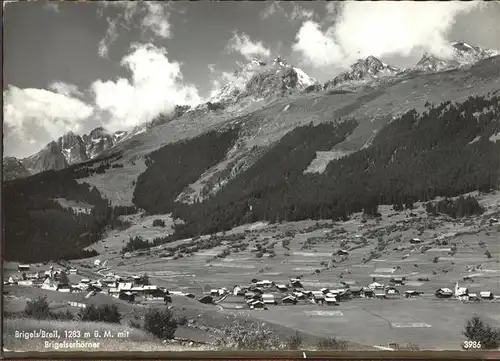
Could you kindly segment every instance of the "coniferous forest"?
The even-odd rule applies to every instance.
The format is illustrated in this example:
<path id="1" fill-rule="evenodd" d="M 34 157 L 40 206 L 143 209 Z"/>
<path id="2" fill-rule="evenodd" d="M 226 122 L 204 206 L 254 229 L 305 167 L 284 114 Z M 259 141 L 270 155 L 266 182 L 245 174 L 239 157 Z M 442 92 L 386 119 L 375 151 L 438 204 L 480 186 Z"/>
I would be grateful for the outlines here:
<path id="1" fill-rule="evenodd" d="M 417 201 L 431 201 L 435 196 L 452 197 L 476 190 L 486 192 L 497 188 L 500 175 L 500 144 L 491 137 L 500 131 L 500 98 L 496 96 L 473 96 L 460 103 L 444 103 L 434 106 L 430 104 L 422 114 L 410 110 L 381 129 L 370 146 L 330 162 L 323 173 L 304 173 L 318 151 L 330 150 L 347 138 L 359 124 L 354 119 L 295 128 L 266 150 L 249 168 L 236 175 L 228 184 L 204 201 L 190 205 L 176 202 L 177 196 L 208 169 L 223 160 L 238 138 L 239 128 L 208 132 L 196 138 L 167 145 L 148 155 L 147 170 L 137 178 L 133 199 L 134 207 L 112 207 L 95 188 L 75 180 L 95 172 L 91 162 L 56 172 L 51 171 L 4 184 L 5 259 L 29 261 L 87 256 L 81 250 L 100 239 L 107 228 L 124 226 L 118 219 L 119 215 L 135 212 L 137 207 L 151 214 L 172 213 L 186 222 L 176 226 L 176 234 L 165 241 L 225 230 L 244 223 L 262 220 L 274 222 L 308 219 L 348 219 L 353 212 L 376 214 L 378 204 L 393 204 L 396 210 Z M 76 214 L 58 205 L 56 197 L 84 202 L 93 206 L 90 214 Z M 98 172 L 105 172 L 110 166 L 101 165 Z"/>

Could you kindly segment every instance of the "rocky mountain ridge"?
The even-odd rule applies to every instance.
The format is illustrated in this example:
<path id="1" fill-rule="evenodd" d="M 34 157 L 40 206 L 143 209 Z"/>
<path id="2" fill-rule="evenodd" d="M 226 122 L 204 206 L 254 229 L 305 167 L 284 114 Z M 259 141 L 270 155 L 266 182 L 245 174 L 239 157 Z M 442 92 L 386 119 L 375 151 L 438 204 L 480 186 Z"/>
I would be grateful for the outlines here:
<path id="1" fill-rule="evenodd" d="M 121 131 L 111 133 L 107 131 L 102 127 L 97 127 L 89 133 L 81 136 L 71 131 L 49 143 L 44 148 L 34 155 L 21 159 L 13 157 L 5 157 L 3 161 L 3 179 L 8 180 L 25 177 L 45 171 L 50 170 L 58 170 L 66 168 L 71 165 L 87 161 L 95 158 L 102 152 L 112 147 L 127 136 L 129 132 Z"/>
<path id="2" fill-rule="evenodd" d="M 472 65 L 480 61 L 500 54 L 498 51 L 470 45 L 462 41 L 450 43 L 452 56 L 446 59 L 425 53 L 414 68 L 403 69 L 383 63 L 380 59 L 373 56 L 357 60 L 348 71 L 342 72 L 332 79 L 322 84 L 307 74 L 301 69 L 288 64 L 280 55 L 270 62 L 254 59 L 234 72 L 232 79 L 205 103 L 194 107 L 178 105 L 172 114 L 159 116 L 147 124 L 142 124 L 128 132 L 108 133 L 102 126 L 81 137 L 70 132 L 47 146 L 35 155 L 17 161 L 13 159 L 4 160 L 4 179 L 12 179 L 38 173 L 50 169 L 59 170 L 73 164 L 93 159 L 119 142 L 186 115 L 194 119 L 212 112 L 227 116 L 235 109 L 239 116 L 271 103 L 276 100 L 294 94 L 329 91 L 357 91 L 360 86 L 375 86 L 383 82 L 393 82 L 411 71 L 436 72 Z"/>

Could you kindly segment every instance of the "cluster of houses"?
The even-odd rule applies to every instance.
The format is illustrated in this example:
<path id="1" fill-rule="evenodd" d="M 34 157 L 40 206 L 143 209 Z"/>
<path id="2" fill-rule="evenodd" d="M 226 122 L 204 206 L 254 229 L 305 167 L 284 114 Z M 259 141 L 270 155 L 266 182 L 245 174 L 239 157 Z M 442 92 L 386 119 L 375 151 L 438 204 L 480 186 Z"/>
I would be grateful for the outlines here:
<path id="1" fill-rule="evenodd" d="M 460 287 L 457 281 L 454 291 L 448 288 L 441 288 L 436 291 L 435 295 L 439 298 L 450 298 L 454 297 L 460 300 L 465 301 L 479 301 L 482 299 L 487 299 L 491 300 L 495 298 L 494 294 L 490 291 L 482 291 L 478 294 L 469 292 L 469 289 L 465 287 Z"/>
<path id="2" fill-rule="evenodd" d="M 113 297 L 131 302 L 135 302 L 138 296 L 145 300 L 160 300 L 167 303 L 172 301 L 169 292 L 165 288 L 150 284 L 144 280 L 142 276 L 122 277 L 112 273 L 108 273 L 98 280 L 92 280 L 84 278 L 77 283 L 70 284 L 68 275 L 74 275 L 78 274 L 78 270 L 74 268 L 63 269 L 61 268 L 55 269 L 51 266 L 46 272 L 30 272 L 30 265 L 18 265 L 18 271 L 22 275 L 15 279 L 12 276 L 3 284 L 8 285 L 17 285 L 31 287 L 39 287 L 45 290 L 69 293 L 76 292 L 87 292 L 85 298 L 89 298 L 98 293 L 110 294 Z"/>
<path id="3" fill-rule="evenodd" d="M 311 303 L 323 305 L 338 305 L 340 301 L 355 298 L 374 298 L 383 299 L 402 296 L 398 288 L 406 283 L 405 277 L 392 277 L 387 285 L 382 284 L 375 281 L 367 286 L 358 287 L 342 281 L 333 288 L 322 288 L 318 290 L 305 290 L 299 278 L 291 278 L 288 284 L 281 284 L 266 280 L 253 279 L 248 287 L 234 286 L 232 291 L 226 288 L 214 289 L 198 298 L 199 303 L 212 304 L 217 297 L 219 303 L 230 295 L 240 297 L 245 304 L 251 309 L 267 309 L 269 305 L 295 305 L 299 303 Z M 159 300 L 167 303 L 171 302 L 171 295 L 184 296 L 190 298 L 197 298 L 194 294 L 169 290 L 156 285 L 152 285 L 142 276 L 122 277 L 110 272 L 104 275 L 99 280 L 81 279 L 77 284 L 70 284 L 67 275 L 73 275 L 78 274 L 78 270 L 74 268 L 65 269 L 50 267 L 47 271 L 30 273 L 30 265 L 18 265 L 18 271 L 23 275 L 15 281 L 12 276 L 5 284 L 17 284 L 23 286 L 30 286 L 39 287 L 46 290 L 62 292 L 87 292 L 85 298 L 89 298 L 98 293 L 108 294 L 113 297 L 130 302 Z M 483 291 L 478 294 L 469 292 L 469 288 L 459 287 L 458 281 L 453 292 L 450 288 L 440 288 L 434 295 L 439 298 L 456 298 L 463 301 L 477 301 L 483 299 L 495 299 L 493 293 L 489 291 Z M 422 291 L 406 290 L 403 295 L 407 298 L 423 295 Z"/>
<path id="4" fill-rule="evenodd" d="M 251 309 L 267 309 L 269 305 L 294 305 L 300 302 L 324 305 L 338 305 L 340 301 L 355 298 L 372 298 L 385 299 L 395 297 L 400 297 L 401 293 L 397 286 L 405 285 L 405 277 L 393 277 L 387 285 L 375 282 L 363 287 L 352 286 L 345 282 L 340 282 L 338 286 L 334 289 L 324 288 L 317 290 L 305 290 L 301 283 L 300 279 L 291 279 L 288 285 L 280 284 L 267 280 L 260 280 L 254 279 L 249 287 L 233 286 L 232 295 L 242 297 L 247 306 Z M 441 288 L 436 293 L 436 297 L 441 298 L 455 297 L 460 300 L 464 301 L 486 299 L 494 299 L 493 293 L 489 291 L 481 292 L 477 295 L 469 292 L 467 288 L 459 287 L 457 282 L 455 293 L 447 288 Z M 209 294 L 214 297 L 220 297 L 231 293 L 225 288 L 220 289 L 212 289 Z M 424 292 L 413 290 L 407 290 L 403 292 L 404 297 L 409 298 L 419 296 Z"/>

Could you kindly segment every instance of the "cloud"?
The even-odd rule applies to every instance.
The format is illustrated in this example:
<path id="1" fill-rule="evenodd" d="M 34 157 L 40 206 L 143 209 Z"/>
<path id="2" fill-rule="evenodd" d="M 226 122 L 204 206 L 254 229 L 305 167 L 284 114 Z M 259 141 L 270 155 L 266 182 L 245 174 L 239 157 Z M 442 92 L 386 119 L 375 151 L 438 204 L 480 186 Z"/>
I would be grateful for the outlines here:
<path id="1" fill-rule="evenodd" d="M 49 1 L 44 5 L 44 9 L 46 10 L 53 11 L 57 13 L 61 12 L 60 11 L 59 7 L 59 3 L 55 1 Z"/>
<path id="2" fill-rule="evenodd" d="M 263 10 L 260 12 L 259 17 L 263 20 L 264 20 L 274 15 L 279 14 L 286 14 L 285 10 L 281 5 L 279 1 L 272 1 L 269 6 L 268 6 Z"/>
<path id="3" fill-rule="evenodd" d="M 305 9 L 298 4 L 294 2 L 293 3 L 293 7 L 292 11 L 289 16 L 290 21 L 291 20 L 305 20 L 312 19 L 314 16 L 314 11 L 312 10 Z"/>
<path id="4" fill-rule="evenodd" d="M 77 97 L 82 97 L 83 93 L 79 90 L 77 86 L 63 82 L 57 81 L 58 82 L 54 82 L 49 85 L 49 89 L 50 89 L 57 93 L 62 94 L 68 97 L 76 96 Z"/>
<path id="5" fill-rule="evenodd" d="M 304 62 L 317 67 L 326 67 L 337 63 L 343 59 L 343 55 L 342 50 L 329 33 L 325 33 L 320 29 L 320 25 L 312 21 L 305 21 L 296 36 L 296 41 L 291 48 L 296 52 L 300 52 L 303 57 Z"/>
<path id="6" fill-rule="evenodd" d="M 266 47 L 265 47 L 261 41 L 252 41 L 248 35 L 244 33 L 240 35 L 236 32 L 234 32 L 233 36 L 230 40 L 227 46 L 228 51 L 233 52 L 237 52 L 241 54 L 245 58 L 250 60 L 251 58 L 259 56 L 265 58 L 269 57 L 271 55 L 271 51 Z"/>
<path id="7" fill-rule="evenodd" d="M 61 136 L 71 130 L 78 131 L 81 127 L 81 122 L 93 115 L 93 107 L 76 98 L 58 91 L 51 91 L 43 89 L 28 88 L 22 89 L 10 85 L 4 93 L 4 114 L 5 148 L 8 153 L 23 156 L 31 154 L 52 140 Z M 76 87 L 66 84 L 66 90 L 77 91 Z M 64 88 L 63 83 L 54 83 L 53 88 Z"/>
<path id="8" fill-rule="evenodd" d="M 169 60 L 167 51 L 150 44 L 134 44 L 131 48 L 131 52 L 122 59 L 121 65 L 127 68 L 131 74 L 130 79 L 121 78 L 115 81 L 107 81 L 97 80 L 90 86 L 95 98 L 96 109 L 108 113 L 110 117 L 105 126 L 111 130 L 118 130 L 127 129 L 150 120 L 161 113 L 167 113 L 173 110 L 176 105 L 193 105 L 203 102 L 195 86 L 188 84 L 184 84 L 180 63 Z"/>
<path id="9" fill-rule="evenodd" d="M 291 11 L 287 11 L 283 5 L 281 1 L 272 1 L 265 9 L 260 12 L 259 17 L 263 20 L 265 20 L 272 16 L 283 16 L 290 21 L 302 20 L 311 19 L 314 17 L 314 11 L 303 8 L 302 6 L 295 2 L 286 2 L 288 7 L 291 3 Z"/>
<path id="10" fill-rule="evenodd" d="M 109 1 L 105 2 L 100 2 L 101 7 L 98 14 L 102 17 L 104 13 L 103 9 L 110 8 L 118 9 L 119 14 L 113 17 L 110 16 L 106 17 L 108 24 L 107 30 L 103 39 L 99 43 L 98 52 L 101 57 L 107 57 L 108 55 L 110 46 L 117 40 L 121 31 L 128 31 L 133 27 L 141 29 L 144 33 L 149 32 L 157 37 L 164 38 L 170 38 L 172 35 L 170 21 L 169 23 L 170 14 L 173 9 L 172 5 L 168 2 L 163 3 L 161 2 L 137 1 Z M 179 13 L 182 13 L 185 9 L 180 7 Z"/>
<path id="11" fill-rule="evenodd" d="M 371 55 L 378 57 L 398 54 L 404 56 L 408 56 L 416 51 L 426 51 L 436 55 L 447 56 L 449 52 L 448 35 L 457 15 L 469 11 L 478 6 L 479 2 L 362 2 L 348 1 L 335 6 L 326 4 L 326 10 L 331 14 L 338 14 L 333 25 L 329 26 L 310 21 L 305 21 L 297 34 L 293 49 L 301 54 L 304 62 L 316 67 L 329 67 L 334 66 L 345 67 L 358 58 L 365 57 Z M 322 51 L 321 44 L 326 47 Z"/>
<path id="12" fill-rule="evenodd" d="M 170 27 L 170 23 L 168 22 L 169 14 L 167 11 L 167 6 L 160 2 L 145 2 L 147 9 L 147 13 L 142 22 L 143 26 L 151 31 L 157 36 L 163 38 L 168 38 L 171 36 Z"/>
<path id="13" fill-rule="evenodd" d="M 109 48 L 118 38 L 118 34 L 117 27 L 118 21 L 116 20 L 117 19 L 113 20 L 111 18 L 107 18 L 108 24 L 108 26 L 105 37 L 99 42 L 98 51 L 99 56 L 104 57 L 108 57 L 109 49 Z"/>

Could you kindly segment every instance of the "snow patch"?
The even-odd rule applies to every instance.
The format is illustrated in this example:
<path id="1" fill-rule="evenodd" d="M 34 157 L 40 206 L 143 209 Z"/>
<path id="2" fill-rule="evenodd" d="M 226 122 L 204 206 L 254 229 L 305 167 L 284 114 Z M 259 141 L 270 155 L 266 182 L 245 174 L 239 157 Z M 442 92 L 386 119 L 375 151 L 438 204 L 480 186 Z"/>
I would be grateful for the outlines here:
<path id="1" fill-rule="evenodd" d="M 500 141 L 500 132 L 498 132 L 489 137 L 489 141 L 494 142 L 492 143 L 496 143 L 499 139 Z"/>

